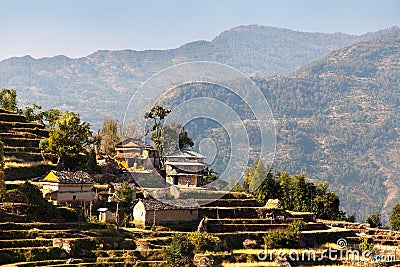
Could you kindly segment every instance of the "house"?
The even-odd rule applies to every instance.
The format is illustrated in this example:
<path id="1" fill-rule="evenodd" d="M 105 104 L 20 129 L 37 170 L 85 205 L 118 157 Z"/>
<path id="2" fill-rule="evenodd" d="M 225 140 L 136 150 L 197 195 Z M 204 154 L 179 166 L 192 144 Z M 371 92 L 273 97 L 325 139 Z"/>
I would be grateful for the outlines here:
<path id="1" fill-rule="evenodd" d="M 170 184 L 181 186 L 194 187 L 202 186 L 204 183 L 204 176 L 206 173 L 206 169 L 208 166 L 205 162 L 204 164 L 205 157 L 199 153 L 192 151 L 187 150 L 183 150 L 174 154 L 166 156 L 165 160 L 166 182 Z"/>
<path id="2" fill-rule="evenodd" d="M 96 210 L 99 212 L 99 222 L 104 223 L 115 223 L 116 221 L 116 219 L 111 211 L 107 208 L 100 208 Z"/>
<path id="3" fill-rule="evenodd" d="M 53 171 L 55 170 L 49 172 L 45 178 L 41 181 L 43 196 L 48 200 L 54 204 L 58 205 L 67 204 L 82 204 L 85 202 L 92 202 L 95 198 L 95 194 L 92 190 L 93 188 L 93 180 L 87 172 L 77 171 L 78 172 L 60 171 Z"/>
<path id="4" fill-rule="evenodd" d="M 108 187 L 108 202 L 111 202 L 114 195 L 116 191 L 121 189 L 123 185 L 123 183 L 117 183 L 111 182 Z M 136 197 L 136 187 L 134 183 L 128 183 L 128 185 L 132 191 L 132 199 L 134 200 Z"/>
<path id="5" fill-rule="evenodd" d="M 165 200 L 161 201 L 154 199 L 148 198 L 146 199 L 141 199 L 134 205 L 133 212 L 133 222 L 137 227 L 141 227 L 161 224 L 167 222 L 173 222 L 194 221 L 198 220 L 198 211 L 199 205 L 195 199 L 181 199 Z"/>
<path id="6" fill-rule="evenodd" d="M 116 145 L 116 154 L 115 158 L 119 166 L 124 169 L 129 170 L 144 170 L 158 168 L 160 167 L 160 156 L 159 151 L 155 149 L 150 145 L 143 141 L 139 139 L 129 138 L 121 142 Z"/>

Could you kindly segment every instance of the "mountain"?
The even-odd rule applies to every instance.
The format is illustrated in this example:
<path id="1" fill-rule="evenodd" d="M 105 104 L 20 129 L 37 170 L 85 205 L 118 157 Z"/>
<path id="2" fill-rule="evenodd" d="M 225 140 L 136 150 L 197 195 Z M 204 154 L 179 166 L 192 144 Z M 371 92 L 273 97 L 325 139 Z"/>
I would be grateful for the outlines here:
<path id="1" fill-rule="evenodd" d="M 394 205 L 400 201 L 400 155 L 399 127 L 400 120 L 400 34 L 389 37 L 356 44 L 334 52 L 297 70 L 293 75 L 285 77 L 275 77 L 267 80 L 259 79 L 257 82 L 270 102 L 271 107 L 278 122 L 278 145 L 275 163 L 277 168 L 295 172 L 303 169 L 310 177 L 329 181 L 334 191 L 338 193 L 342 202 L 342 207 L 351 214 L 355 212 L 360 220 L 364 220 L 366 215 L 378 211 L 387 216 Z"/>
<path id="2" fill-rule="evenodd" d="M 382 36 L 382 31 L 361 36 L 356 36 L 339 33 L 332 34 L 299 32 L 286 29 L 254 25 L 237 27 L 223 32 L 212 41 L 198 41 L 186 44 L 176 49 L 137 51 L 132 50 L 114 51 L 98 51 L 86 57 L 72 59 L 62 55 L 48 58 L 35 59 L 29 56 L 9 58 L 0 62 L 0 82 L 2 87 L 17 89 L 21 106 L 33 103 L 41 105 L 45 108 L 59 108 L 63 110 L 72 110 L 81 114 L 85 120 L 91 123 L 94 130 L 99 128 L 104 117 L 122 119 L 129 99 L 138 87 L 153 74 L 167 67 L 188 61 L 203 60 L 214 61 L 232 66 L 251 76 L 270 77 L 274 75 L 286 75 L 291 73 L 299 67 L 323 56 L 330 52 L 356 42 L 377 36 Z"/>
<path id="3" fill-rule="evenodd" d="M 230 65 L 250 75 L 262 90 L 268 100 L 277 122 L 277 153 L 273 167 L 294 173 L 305 171 L 312 179 L 329 181 L 333 190 L 340 194 L 342 208 L 351 214 L 355 212 L 359 220 L 364 220 L 366 215 L 376 211 L 388 214 L 395 202 L 400 202 L 399 144 L 400 68 L 400 29 L 396 27 L 360 36 L 353 36 L 339 33 L 335 34 L 305 33 L 283 29 L 251 25 L 238 27 L 222 33 L 210 42 L 202 41 L 190 43 L 176 49 L 157 51 L 99 51 L 86 57 L 73 59 L 64 56 L 36 59 L 30 57 L 12 58 L 0 62 L 0 75 L 1 87 L 16 88 L 22 103 L 37 103 L 46 108 L 54 107 L 77 112 L 96 129 L 100 126 L 104 117 L 122 119 L 129 99 L 138 86 L 153 74 L 169 66 L 190 60 L 212 60 Z M 182 100 L 203 92 L 185 90 L 185 95 L 175 94 Z M 230 101 L 237 107 L 242 105 L 240 101 L 219 94 L 219 99 Z M 204 85 L 210 95 L 216 95 L 217 91 Z M 209 132 L 223 137 L 222 132 L 216 132 L 212 126 Z"/>
<path id="4" fill-rule="evenodd" d="M 400 115 L 400 31 L 395 27 L 391 33 L 386 31 L 379 35 L 374 35 L 370 40 L 351 45 L 333 52 L 300 68 L 291 75 L 267 78 L 253 78 L 264 94 L 273 112 L 277 124 L 277 148 L 273 168 L 287 171 L 291 173 L 306 172 L 307 176 L 318 181 L 329 181 L 332 190 L 339 194 L 341 201 L 341 208 L 350 215 L 354 213 L 361 222 L 366 216 L 375 212 L 381 212 L 387 220 L 393 206 L 400 201 L 400 170 L 399 165 L 400 137 L 399 133 Z M 163 98 L 161 103 L 172 109 L 197 97 L 210 97 L 231 107 L 247 127 L 250 143 L 250 152 L 260 148 L 260 141 L 257 137 L 257 123 L 251 123 L 254 118 L 246 103 L 234 94 L 216 84 L 199 84 L 194 83 L 181 86 Z M 236 135 L 235 126 L 227 123 L 222 127 L 211 121 L 200 120 L 188 123 L 185 128 L 198 145 L 204 138 L 212 138 L 218 152 L 213 164 L 213 169 L 219 173 L 224 170 L 230 158 L 229 139 Z M 207 108 L 210 112 L 219 108 L 210 104 Z M 190 119 L 196 117 L 189 114 Z"/>

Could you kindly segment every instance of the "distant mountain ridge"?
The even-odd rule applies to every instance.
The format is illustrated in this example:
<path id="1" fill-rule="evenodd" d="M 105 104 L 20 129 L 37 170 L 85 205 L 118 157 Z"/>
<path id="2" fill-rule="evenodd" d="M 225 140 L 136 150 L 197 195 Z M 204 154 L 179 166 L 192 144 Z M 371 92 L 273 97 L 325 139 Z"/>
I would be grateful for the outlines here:
<path id="1" fill-rule="evenodd" d="M 85 57 L 73 59 L 62 55 L 48 58 L 35 59 L 29 56 L 9 58 L 0 62 L 0 79 L 2 87 L 17 89 L 22 104 L 38 103 L 45 108 L 60 108 L 64 110 L 73 110 L 81 114 L 85 120 L 91 123 L 94 129 L 99 127 L 104 117 L 121 119 L 129 99 L 142 82 L 158 71 L 173 65 L 189 61 L 203 60 L 214 61 L 232 66 L 251 76 L 269 77 L 275 75 L 286 75 L 291 73 L 299 67 L 323 56 L 332 51 L 360 41 L 385 35 L 389 32 L 397 32 L 392 29 L 360 36 L 338 33 L 332 34 L 299 32 L 286 29 L 254 25 L 237 27 L 223 32 L 211 41 L 198 41 L 189 43 L 175 49 L 137 51 L 131 50 L 111 51 L 101 50 Z"/>

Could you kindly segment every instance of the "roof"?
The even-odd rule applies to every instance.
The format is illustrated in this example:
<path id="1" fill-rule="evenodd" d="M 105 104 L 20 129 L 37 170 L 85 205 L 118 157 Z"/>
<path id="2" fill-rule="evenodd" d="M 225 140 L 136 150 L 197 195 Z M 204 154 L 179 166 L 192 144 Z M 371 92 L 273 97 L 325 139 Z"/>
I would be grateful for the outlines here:
<path id="1" fill-rule="evenodd" d="M 105 212 L 109 209 L 107 208 L 100 208 L 98 209 L 97 210 L 97 211 L 101 212 Z"/>
<path id="2" fill-rule="evenodd" d="M 48 182 L 52 182 L 64 184 L 92 184 L 93 180 L 90 175 L 86 172 L 80 171 L 73 172 L 65 171 L 59 171 L 51 170 L 43 180 L 44 181 Z"/>
<path id="3" fill-rule="evenodd" d="M 207 164 L 206 163 L 192 162 L 165 162 L 165 165 L 183 166 L 207 166 Z"/>
<path id="4" fill-rule="evenodd" d="M 163 178 L 160 174 L 155 171 L 145 170 L 147 171 L 131 171 L 123 174 L 115 180 L 117 181 L 115 182 L 122 182 L 126 181 L 129 183 L 136 183 L 140 185 L 140 187 L 151 188 L 156 188 L 161 187 L 161 188 L 165 186 L 165 178 Z"/>
<path id="5" fill-rule="evenodd" d="M 141 148 L 154 149 L 151 145 L 140 139 L 136 138 L 128 138 L 121 142 L 116 145 L 117 148 L 130 147 L 136 147 Z"/>
<path id="6" fill-rule="evenodd" d="M 120 183 L 110 182 L 110 185 L 116 190 L 120 190 L 122 188 L 123 184 L 124 183 Z M 129 186 L 132 190 L 136 190 L 136 187 L 134 183 L 126 183 L 128 184 L 128 188 Z"/>
<path id="7" fill-rule="evenodd" d="M 168 158 L 206 158 L 203 155 L 197 152 L 188 150 L 182 150 L 167 156 L 164 157 Z"/>
<path id="8" fill-rule="evenodd" d="M 161 201 L 154 199 L 142 199 L 138 201 L 144 204 L 146 210 L 164 210 L 175 209 L 173 210 L 182 209 L 197 209 L 199 206 L 198 202 L 194 199 L 177 199 L 165 200 Z"/>

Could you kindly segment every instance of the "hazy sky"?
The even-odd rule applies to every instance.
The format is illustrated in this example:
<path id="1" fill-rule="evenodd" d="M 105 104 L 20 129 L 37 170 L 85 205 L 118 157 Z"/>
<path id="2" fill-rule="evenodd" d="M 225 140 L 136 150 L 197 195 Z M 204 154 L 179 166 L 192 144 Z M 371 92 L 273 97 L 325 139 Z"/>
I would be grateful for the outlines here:
<path id="1" fill-rule="evenodd" d="M 0 60 L 14 56 L 30 55 L 36 58 L 61 54 L 71 57 L 79 57 L 88 55 L 99 49 L 134 49 L 138 50 L 174 48 L 188 42 L 201 39 L 210 40 L 223 31 L 241 25 L 255 24 L 279 27 L 302 31 L 319 32 L 342 32 L 354 34 L 362 34 L 396 25 L 400 27 L 400 0 L 364 0 L 354 1 L 314 0 L 310 1 L 292 0 L 278 0 L 274 1 L 262 0 L 185 0 L 144 0 L 140 1 L 132 0 L 0 0 Z"/>

